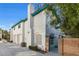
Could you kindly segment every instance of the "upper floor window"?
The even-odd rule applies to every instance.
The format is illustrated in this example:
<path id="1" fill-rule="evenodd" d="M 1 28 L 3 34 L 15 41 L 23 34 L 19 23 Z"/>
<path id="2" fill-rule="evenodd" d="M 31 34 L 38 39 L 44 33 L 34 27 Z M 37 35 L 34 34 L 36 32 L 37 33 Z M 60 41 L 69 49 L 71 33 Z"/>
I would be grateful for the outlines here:
<path id="1" fill-rule="evenodd" d="M 15 31 L 15 28 L 14 29 Z"/>
<path id="2" fill-rule="evenodd" d="M 19 24 L 18 27 L 19 28 L 22 26 Z"/>

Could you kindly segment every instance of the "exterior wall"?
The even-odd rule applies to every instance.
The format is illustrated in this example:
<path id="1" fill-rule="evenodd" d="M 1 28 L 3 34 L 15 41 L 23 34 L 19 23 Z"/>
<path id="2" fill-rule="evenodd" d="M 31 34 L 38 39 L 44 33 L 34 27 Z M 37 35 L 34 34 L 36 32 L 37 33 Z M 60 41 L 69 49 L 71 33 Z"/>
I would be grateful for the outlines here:
<path id="1" fill-rule="evenodd" d="M 30 21 L 31 17 L 30 19 L 30 5 L 28 5 L 28 20 L 27 20 L 24 22 L 19 23 L 21 24 L 21 28 L 18 29 L 18 25 L 20 24 L 18 24 L 13 28 L 11 28 L 10 33 L 10 40 L 17 44 L 21 44 L 21 42 L 26 42 L 27 46 L 27 47 L 31 45 L 31 34 Z M 14 29 L 15 27 L 15 31 Z M 17 40 L 17 38 L 18 38 L 18 39 Z"/>
<path id="2" fill-rule="evenodd" d="M 31 22 L 31 18 L 32 20 L 31 15 L 32 11 L 33 12 L 31 4 L 28 4 L 28 19 L 25 23 L 25 31 L 26 33 L 25 34 L 27 38 L 26 40 L 27 44 L 27 47 L 31 46 L 32 44 L 31 40 L 32 42 L 32 35 Z"/>
<path id="3" fill-rule="evenodd" d="M 60 39 L 59 42 L 59 53 L 62 55 L 68 55 L 79 56 L 79 38 L 62 38 L 64 39 Z"/>
<path id="4" fill-rule="evenodd" d="M 47 15 L 45 11 L 40 12 L 40 13 L 33 17 L 31 16 L 32 10 L 31 12 L 32 8 L 31 10 L 31 5 L 28 5 L 28 20 L 24 22 L 19 23 L 21 24 L 21 28 L 18 29 L 18 25 L 16 26 L 15 27 L 15 31 L 14 29 L 14 28 L 13 28 L 11 32 L 13 32 L 11 34 L 12 36 L 11 37 L 13 41 L 13 42 L 17 43 L 19 43 L 19 44 L 23 41 L 27 43 L 27 47 L 34 44 L 35 45 L 37 45 L 40 49 L 45 51 L 46 46 L 45 48 L 46 44 L 46 19 L 47 21 L 46 16 Z M 18 35 L 18 36 L 17 37 L 17 35 Z M 20 37 L 19 38 L 19 36 L 20 36 Z M 18 38 L 20 39 L 17 39 Z M 20 42 L 18 42 L 18 41 L 19 41 Z"/>
<path id="5" fill-rule="evenodd" d="M 30 27 L 28 19 L 27 21 L 23 22 L 20 23 L 20 28 L 18 28 L 18 26 L 19 24 L 10 30 L 10 40 L 17 44 L 21 44 L 22 42 L 26 42 L 27 43 L 27 47 L 32 44 L 31 43 L 30 40 L 31 42 L 31 34 Z M 15 27 L 15 31 L 14 29 Z"/>
<path id="6" fill-rule="evenodd" d="M 46 35 L 46 15 L 45 11 L 42 11 L 42 12 L 38 14 L 35 16 L 34 17 L 34 37 L 35 43 L 40 49 L 45 50 L 45 41 L 46 37 L 45 39 Z"/>
<path id="7" fill-rule="evenodd" d="M 19 44 L 22 42 L 23 39 L 22 38 L 23 36 L 22 30 L 23 30 L 23 22 L 22 23 L 20 23 L 20 28 L 18 28 L 18 25 L 13 28 L 12 28 L 12 34 L 11 35 L 13 35 L 11 36 L 14 43 Z M 14 28 L 16 29 L 14 30 Z M 13 37 L 12 37 L 13 36 Z"/>
<path id="8" fill-rule="evenodd" d="M 13 29 L 10 29 L 10 41 L 13 41 Z"/>
<path id="9" fill-rule="evenodd" d="M 31 44 L 31 31 L 28 19 L 25 23 L 25 39 L 24 37 L 26 44 L 27 42 L 27 46 L 28 48 Z"/>

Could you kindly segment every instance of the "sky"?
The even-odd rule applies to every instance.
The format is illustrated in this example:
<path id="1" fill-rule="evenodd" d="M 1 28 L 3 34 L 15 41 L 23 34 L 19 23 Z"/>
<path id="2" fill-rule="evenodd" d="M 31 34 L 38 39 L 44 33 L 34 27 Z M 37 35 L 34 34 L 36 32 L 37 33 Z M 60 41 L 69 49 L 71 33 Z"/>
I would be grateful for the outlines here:
<path id="1" fill-rule="evenodd" d="M 0 28 L 4 29 L 5 30 L 9 30 L 10 29 L 12 25 L 16 24 L 17 22 L 23 19 L 27 18 L 27 8 L 28 4 L 24 3 L 3 3 L 1 4 L 0 2 Z"/>

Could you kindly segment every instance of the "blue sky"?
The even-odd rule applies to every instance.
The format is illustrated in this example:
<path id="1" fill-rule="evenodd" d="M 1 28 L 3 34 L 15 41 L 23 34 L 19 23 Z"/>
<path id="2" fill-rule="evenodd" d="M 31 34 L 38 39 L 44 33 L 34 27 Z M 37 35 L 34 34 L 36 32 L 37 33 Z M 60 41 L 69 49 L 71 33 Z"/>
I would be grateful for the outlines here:
<path id="1" fill-rule="evenodd" d="M 7 3 L 3 4 L 0 4 L 0 28 L 8 30 L 10 29 L 12 25 L 13 25 L 19 21 L 27 17 L 27 5 L 29 4 L 17 3 Z"/>

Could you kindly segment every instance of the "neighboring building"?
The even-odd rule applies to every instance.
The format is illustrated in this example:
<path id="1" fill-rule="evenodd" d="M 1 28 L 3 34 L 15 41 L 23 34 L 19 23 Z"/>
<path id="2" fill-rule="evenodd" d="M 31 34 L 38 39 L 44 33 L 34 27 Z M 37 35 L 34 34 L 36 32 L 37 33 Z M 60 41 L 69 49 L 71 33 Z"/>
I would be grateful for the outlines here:
<path id="1" fill-rule="evenodd" d="M 30 36 L 29 33 L 30 35 L 29 28 L 28 23 L 29 23 L 27 19 L 24 20 L 22 20 L 18 22 L 18 23 L 14 25 L 10 31 L 10 37 L 11 41 L 12 41 L 17 44 L 21 44 L 22 42 L 26 42 L 28 46 L 28 44 L 27 39 L 31 40 L 28 38 L 32 38 L 28 36 Z M 27 36 L 27 34 L 28 34 L 28 35 Z"/>
<path id="2" fill-rule="evenodd" d="M 10 41 L 10 32 L 9 32 L 6 30 L 2 30 L 2 39 L 5 39 L 6 41 Z"/>
<path id="3" fill-rule="evenodd" d="M 44 51 L 46 51 L 46 48 L 48 51 L 49 44 L 48 46 L 49 41 L 48 41 L 46 36 L 49 36 L 51 34 L 48 32 L 51 32 L 47 30 L 51 29 L 47 27 L 49 27 L 48 23 L 49 24 L 51 16 L 52 15 L 51 12 L 47 12 L 47 9 L 45 9 L 49 6 L 47 5 L 46 5 L 42 8 L 35 11 L 36 12 L 32 12 L 33 10 L 31 4 L 29 4 L 28 7 L 28 18 L 24 20 L 22 20 L 13 26 L 10 31 L 11 36 L 10 36 L 12 41 L 17 44 L 21 44 L 22 42 L 26 42 L 27 43 L 27 47 L 31 46 L 29 45 L 34 46 L 39 46 L 37 47 Z"/>
<path id="4" fill-rule="evenodd" d="M 0 29 L 0 40 L 4 40 L 9 41 L 10 39 L 10 33 L 6 30 Z"/>
<path id="5" fill-rule="evenodd" d="M 2 30 L 0 28 L 0 41 L 2 38 Z"/>

